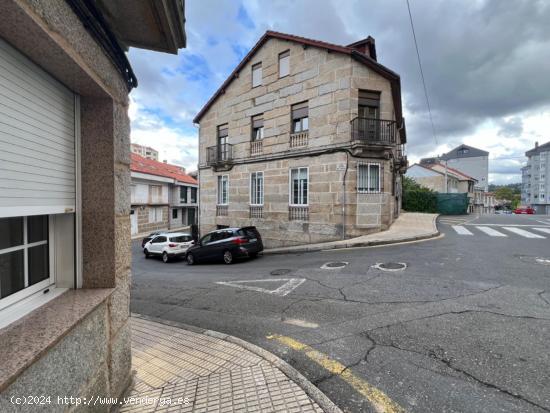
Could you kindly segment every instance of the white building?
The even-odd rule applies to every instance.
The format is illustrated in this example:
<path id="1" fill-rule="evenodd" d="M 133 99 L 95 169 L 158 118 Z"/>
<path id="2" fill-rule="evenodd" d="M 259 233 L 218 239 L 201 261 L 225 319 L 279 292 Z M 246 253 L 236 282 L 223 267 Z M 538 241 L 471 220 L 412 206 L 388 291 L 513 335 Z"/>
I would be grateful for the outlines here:
<path id="1" fill-rule="evenodd" d="M 136 154 L 132 154 L 131 171 L 131 231 L 132 235 L 151 232 L 158 230 L 173 230 L 186 227 L 197 222 L 198 192 L 198 182 L 184 172 L 185 168 L 144 158 Z"/>
<path id="2" fill-rule="evenodd" d="M 131 146 L 131 152 L 139 155 L 145 158 L 154 160 L 158 161 L 159 159 L 159 155 L 158 151 L 150 147 L 132 143 Z"/>
<path id="3" fill-rule="evenodd" d="M 522 168 L 522 204 L 532 206 L 535 210 L 537 214 L 550 214 L 550 203 L 547 196 L 550 192 L 550 181 L 549 177 L 550 171 L 550 141 L 539 146 L 537 141 L 534 148 L 526 152 L 527 159 L 527 165 Z"/>

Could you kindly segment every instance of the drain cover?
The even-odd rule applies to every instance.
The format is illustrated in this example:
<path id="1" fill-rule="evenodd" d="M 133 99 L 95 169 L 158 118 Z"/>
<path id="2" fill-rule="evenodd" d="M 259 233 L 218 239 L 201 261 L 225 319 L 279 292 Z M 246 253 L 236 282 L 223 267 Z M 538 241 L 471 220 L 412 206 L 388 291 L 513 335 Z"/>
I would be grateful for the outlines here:
<path id="1" fill-rule="evenodd" d="M 348 262 L 328 262 L 319 267 L 322 269 L 335 269 L 342 268 L 348 265 Z"/>
<path id="2" fill-rule="evenodd" d="M 406 263 L 394 262 L 389 262 L 387 263 L 378 263 L 372 267 L 385 271 L 399 271 L 403 270 L 408 267 Z"/>
<path id="3" fill-rule="evenodd" d="M 271 271 L 270 274 L 271 275 L 277 276 L 289 274 L 292 271 L 289 269 L 278 269 Z"/>

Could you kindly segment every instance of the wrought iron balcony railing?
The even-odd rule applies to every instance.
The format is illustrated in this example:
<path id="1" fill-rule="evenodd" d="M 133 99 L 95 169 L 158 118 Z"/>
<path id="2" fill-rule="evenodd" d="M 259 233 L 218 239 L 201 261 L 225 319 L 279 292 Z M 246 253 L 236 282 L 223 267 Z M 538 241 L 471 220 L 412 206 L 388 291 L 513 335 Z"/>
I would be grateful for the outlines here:
<path id="1" fill-rule="evenodd" d="M 226 143 L 215 146 L 209 147 L 207 149 L 207 165 L 213 165 L 229 163 L 233 161 L 232 147 L 233 145 Z"/>
<path id="2" fill-rule="evenodd" d="M 396 121 L 372 118 L 364 118 L 356 117 L 351 122 L 351 140 L 369 144 L 393 145 L 397 143 L 396 134 L 397 130 Z"/>

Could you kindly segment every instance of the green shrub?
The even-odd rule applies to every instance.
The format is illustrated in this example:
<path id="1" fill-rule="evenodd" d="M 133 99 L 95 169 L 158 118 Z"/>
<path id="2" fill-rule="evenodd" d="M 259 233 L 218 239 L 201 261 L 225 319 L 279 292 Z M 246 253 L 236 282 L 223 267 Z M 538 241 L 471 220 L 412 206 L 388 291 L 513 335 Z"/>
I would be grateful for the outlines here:
<path id="1" fill-rule="evenodd" d="M 437 213 L 437 194 L 424 188 L 420 190 L 403 189 L 403 195 L 402 206 L 405 211 L 412 212 Z"/>

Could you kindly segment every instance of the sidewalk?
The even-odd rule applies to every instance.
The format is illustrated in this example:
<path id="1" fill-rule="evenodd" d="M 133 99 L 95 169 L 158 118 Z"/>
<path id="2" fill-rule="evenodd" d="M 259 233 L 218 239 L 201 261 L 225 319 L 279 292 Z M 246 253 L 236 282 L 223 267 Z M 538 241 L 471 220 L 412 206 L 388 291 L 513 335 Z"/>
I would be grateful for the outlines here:
<path id="1" fill-rule="evenodd" d="M 132 327 L 132 365 L 135 372 L 134 384 L 127 396 L 128 403 L 120 408 L 120 412 L 269 412 L 342 412 L 326 396 L 292 367 L 277 357 L 263 349 L 232 336 L 161 320 L 153 320 L 143 316 L 133 315 L 131 319 Z"/>
<path id="2" fill-rule="evenodd" d="M 433 238 L 440 234 L 437 228 L 436 221 L 438 214 L 416 213 L 403 212 L 388 230 L 345 240 L 295 246 L 267 249 L 262 253 L 267 254 L 300 253 L 332 249 L 338 249 L 356 247 L 361 247 L 390 244 Z"/>

